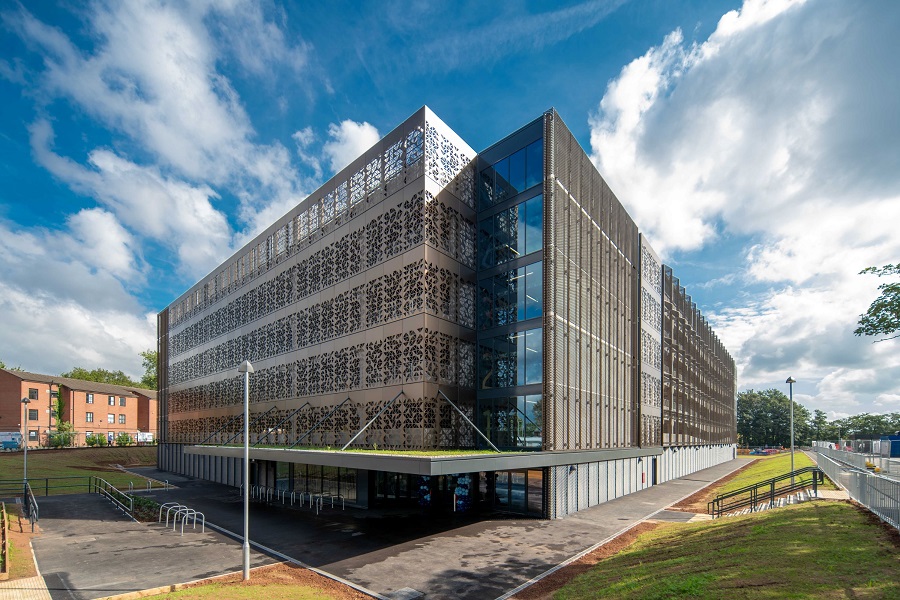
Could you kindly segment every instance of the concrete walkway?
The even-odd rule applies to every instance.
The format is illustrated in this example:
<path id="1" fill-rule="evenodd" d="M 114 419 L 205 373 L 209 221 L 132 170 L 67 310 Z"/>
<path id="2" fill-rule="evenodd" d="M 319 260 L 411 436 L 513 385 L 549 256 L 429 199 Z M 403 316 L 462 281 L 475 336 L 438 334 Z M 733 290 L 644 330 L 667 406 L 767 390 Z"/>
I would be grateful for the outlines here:
<path id="1" fill-rule="evenodd" d="M 254 505 L 251 516 L 251 539 L 297 560 L 389 597 L 418 590 L 428 598 L 496 598 L 576 555 L 652 516 L 747 463 L 738 459 L 590 508 L 564 519 L 551 521 L 515 518 L 472 522 L 409 517 L 402 518 L 372 511 L 355 511 L 326 508 L 319 516 L 309 509 Z M 236 489 L 204 483 L 153 494 L 158 501 L 177 501 L 204 512 L 210 521 L 232 532 L 243 531 L 240 499 Z"/>
<path id="2" fill-rule="evenodd" d="M 308 508 L 253 505 L 251 511 L 252 567 L 276 561 L 257 551 L 261 546 L 372 591 L 378 597 L 494 598 L 505 594 L 570 558 L 588 550 L 648 518 L 681 519 L 664 509 L 747 463 L 737 459 L 580 512 L 565 519 L 550 521 L 517 518 L 474 521 L 396 515 L 389 512 L 326 508 L 318 515 Z M 155 523 L 140 525 L 123 517 L 98 495 L 81 494 L 40 499 L 42 535 L 34 540 L 35 553 L 43 577 L 0 583 L 0 598 L 14 600 L 85 600 L 195 580 L 240 569 L 240 542 L 215 531 L 186 530 L 184 537 Z M 178 501 L 206 514 L 207 522 L 236 534 L 242 530 L 242 505 L 237 489 L 147 469 L 139 472 L 172 482 L 180 488 L 152 493 L 157 502 Z"/>
<path id="3" fill-rule="evenodd" d="M 0 598 L 7 600 L 52 600 L 51 596 L 42 577 L 36 576 L 32 577 L 0 582 Z"/>

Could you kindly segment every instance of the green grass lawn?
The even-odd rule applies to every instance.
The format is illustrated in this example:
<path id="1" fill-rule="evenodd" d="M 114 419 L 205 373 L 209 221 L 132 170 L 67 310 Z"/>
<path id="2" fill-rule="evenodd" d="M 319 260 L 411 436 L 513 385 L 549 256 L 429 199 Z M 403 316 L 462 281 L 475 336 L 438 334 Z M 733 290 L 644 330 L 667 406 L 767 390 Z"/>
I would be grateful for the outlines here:
<path id="1" fill-rule="evenodd" d="M 146 479 L 119 471 L 110 465 L 120 464 L 124 466 L 152 466 L 156 464 L 156 446 L 144 446 L 142 447 L 110 447 L 100 448 L 32 450 L 28 451 L 28 477 L 36 495 L 44 495 L 44 478 L 77 477 L 86 478 L 90 476 L 98 476 L 118 487 L 127 489 L 129 482 L 133 482 L 136 489 L 146 488 Z M 21 481 L 23 476 L 23 452 L 0 453 L 0 481 Z M 72 479 L 67 482 L 58 480 L 56 484 L 80 485 L 80 487 L 50 490 L 50 494 L 71 493 L 83 493 L 87 491 L 86 479 L 82 481 Z M 11 483 L 2 483 L 4 489 L 10 487 Z"/>
<path id="2" fill-rule="evenodd" d="M 766 599 L 775 598 L 900 598 L 900 550 L 885 530 L 870 513 L 843 502 L 815 501 L 750 515 L 692 524 L 666 524 L 639 537 L 633 546 L 598 564 L 588 572 L 575 578 L 553 596 L 558 600 L 590 598 L 654 599 L 689 598 L 713 599 L 728 598 Z"/>
<path id="3" fill-rule="evenodd" d="M 761 458 L 738 474 L 735 478 L 727 482 L 715 490 L 715 494 L 723 494 L 775 477 L 789 473 L 791 461 L 790 453 L 785 453 Z M 795 469 L 816 465 L 804 452 L 795 452 Z M 823 489 L 838 489 L 826 478 Z M 811 481 L 811 475 L 805 475 L 804 478 Z"/>

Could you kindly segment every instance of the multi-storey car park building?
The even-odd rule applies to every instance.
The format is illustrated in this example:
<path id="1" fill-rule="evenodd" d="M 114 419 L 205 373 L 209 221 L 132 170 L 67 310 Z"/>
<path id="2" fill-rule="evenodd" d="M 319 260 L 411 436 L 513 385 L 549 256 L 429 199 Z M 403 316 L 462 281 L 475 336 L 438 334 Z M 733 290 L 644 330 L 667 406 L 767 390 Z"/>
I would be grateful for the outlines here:
<path id="1" fill-rule="evenodd" d="M 357 506 L 407 505 L 435 511 L 500 510 L 552 519 L 733 458 L 735 449 L 735 363 L 553 109 L 481 153 L 476 153 L 425 106 L 159 314 L 160 394 L 159 467 L 237 486 L 242 482 L 243 380 L 237 366 L 249 359 L 256 370 L 250 377 L 251 478 L 260 486 L 342 496 Z M 429 457 L 385 451 L 434 450 Z"/>

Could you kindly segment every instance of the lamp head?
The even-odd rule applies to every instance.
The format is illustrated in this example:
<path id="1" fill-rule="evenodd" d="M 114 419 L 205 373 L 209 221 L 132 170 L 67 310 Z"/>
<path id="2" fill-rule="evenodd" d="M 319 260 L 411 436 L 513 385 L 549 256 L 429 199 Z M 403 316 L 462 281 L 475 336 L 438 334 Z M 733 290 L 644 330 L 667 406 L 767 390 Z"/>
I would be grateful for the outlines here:
<path id="1" fill-rule="evenodd" d="M 238 371 L 241 373 L 253 373 L 254 369 L 251 363 L 247 359 L 239 366 Z"/>
<path id="2" fill-rule="evenodd" d="M 26 397 L 24 397 L 23 399 L 22 397 L 21 403 L 25 404 L 26 405 L 30 403 L 30 399 Z"/>
<path id="3" fill-rule="evenodd" d="M 786 381 L 785 383 L 790 384 L 796 383 L 796 380 L 789 376 Z"/>

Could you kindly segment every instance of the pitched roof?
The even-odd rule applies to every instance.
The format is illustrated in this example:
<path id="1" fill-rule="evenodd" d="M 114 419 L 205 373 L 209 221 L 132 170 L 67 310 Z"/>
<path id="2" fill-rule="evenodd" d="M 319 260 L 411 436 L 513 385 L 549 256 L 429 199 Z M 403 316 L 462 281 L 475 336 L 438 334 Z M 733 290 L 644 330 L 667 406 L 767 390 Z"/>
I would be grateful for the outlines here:
<path id="1" fill-rule="evenodd" d="M 124 386 L 76 379 L 59 376 L 47 375 L 8 369 L 0 369 L 0 372 L 7 373 L 24 381 L 51 384 L 58 384 L 75 390 L 114 395 L 124 395 L 133 396 L 137 393 L 153 399 L 157 398 L 157 391 L 133 386 Z"/>

